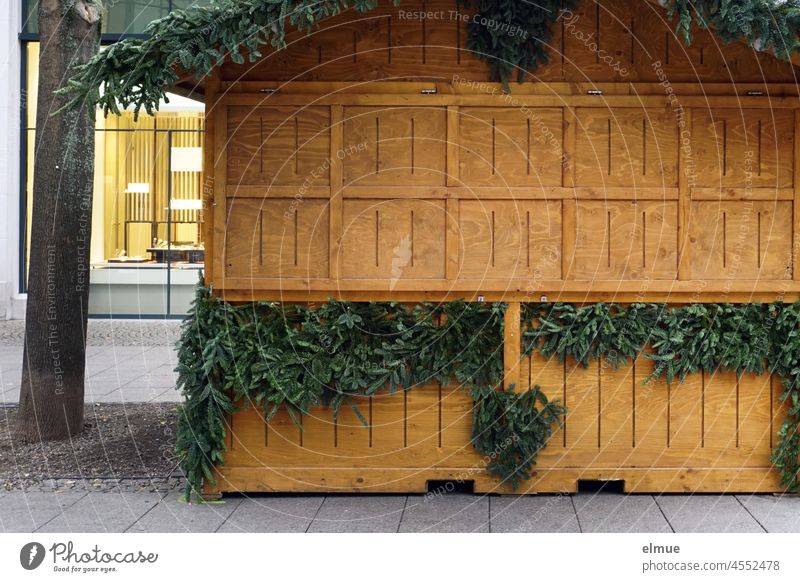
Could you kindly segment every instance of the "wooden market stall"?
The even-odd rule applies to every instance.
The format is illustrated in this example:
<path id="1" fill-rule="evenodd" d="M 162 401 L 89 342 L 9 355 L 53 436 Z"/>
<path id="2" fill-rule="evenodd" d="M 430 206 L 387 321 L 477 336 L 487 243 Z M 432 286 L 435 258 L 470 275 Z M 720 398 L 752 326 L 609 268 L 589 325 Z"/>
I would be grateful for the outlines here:
<path id="1" fill-rule="evenodd" d="M 780 380 L 767 375 L 695 374 L 679 385 L 643 384 L 654 363 L 643 358 L 621 369 L 519 356 L 519 304 L 527 302 L 753 302 L 800 298 L 800 270 L 797 263 L 800 178 L 796 161 L 800 119 L 795 67 L 743 44 L 724 45 L 709 32 L 697 30 L 691 47 L 680 44 L 663 10 L 654 3 L 587 0 L 557 22 L 550 61 L 505 94 L 500 84 L 489 82 L 489 67 L 465 48 L 467 23 L 450 0 L 431 0 L 331 18 L 310 35 L 294 34 L 285 50 L 268 52 L 255 64 L 225 64 L 206 83 L 205 198 L 206 284 L 227 301 L 319 302 L 327 299 L 419 301 L 506 301 L 506 385 L 538 385 L 568 406 L 566 421 L 539 456 L 534 475 L 521 491 L 574 491 L 579 480 L 624 480 L 627 491 L 775 491 L 781 489 L 769 459 L 781 417 Z M 497 482 L 480 469 L 483 461 L 470 445 L 471 398 L 457 387 L 431 386 L 370 398 L 368 429 L 346 408 L 336 422 L 321 408 L 303 419 L 302 431 L 283 414 L 267 423 L 255 408 L 232 415 L 227 455 L 216 486 L 206 491 L 424 491 L 428 481 L 467 478 L 478 491 L 496 491 Z M 403 15 L 416 9 L 438 14 L 423 20 Z"/>

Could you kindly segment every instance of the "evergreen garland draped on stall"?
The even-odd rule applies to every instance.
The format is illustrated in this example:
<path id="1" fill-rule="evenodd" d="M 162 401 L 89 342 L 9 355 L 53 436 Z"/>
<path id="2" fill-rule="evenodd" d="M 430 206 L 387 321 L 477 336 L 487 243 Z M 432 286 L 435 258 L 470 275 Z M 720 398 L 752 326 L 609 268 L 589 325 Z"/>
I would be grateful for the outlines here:
<path id="1" fill-rule="evenodd" d="M 387 386 L 391 393 L 434 382 L 446 385 L 454 381 L 470 390 L 477 404 L 473 424 L 473 444 L 489 461 L 486 469 L 515 485 L 528 478 L 538 450 L 543 447 L 564 410 L 556 402 L 549 402 L 537 388 L 511 393 L 496 392 L 503 379 L 503 318 L 506 305 L 456 302 L 439 305 L 422 304 L 413 309 L 394 303 L 355 303 L 330 301 L 316 308 L 261 302 L 234 306 L 211 297 L 207 289 L 200 286 L 189 317 L 184 321 L 179 345 L 178 386 L 185 398 L 179 416 L 177 448 L 187 480 L 187 494 L 200 491 L 203 479 L 214 482 L 212 467 L 223 461 L 226 434 L 225 415 L 233 413 L 239 404 L 259 406 L 268 421 L 283 407 L 296 423 L 315 406 L 330 406 L 335 418 L 342 406 L 351 406 L 366 427 L 358 402 Z"/>
<path id="2" fill-rule="evenodd" d="M 80 67 L 64 91 L 74 96 L 73 103 L 85 100 L 108 113 L 119 114 L 122 109 L 132 107 L 137 115 L 142 108 L 151 115 L 165 98 L 169 86 L 178 80 L 178 69 L 193 73 L 198 80 L 207 76 L 214 67 L 228 60 L 238 63 L 258 61 L 264 46 L 285 47 L 286 26 L 309 33 L 324 19 L 350 9 L 363 14 L 377 8 L 380 0 L 216 0 L 209 6 L 191 6 L 150 23 L 145 30 L 147 38 L 128 38 L 114 44 Z M 548 42 L 562 10 L 575 8 L 580 0 L 538 0 L 532 3 L 513 0 L 474 0 L 479 18 L 470 21 L 467 48 L 489 63 L 494 77 L 507 85 L 516 70 L 518 81 L 547 61 Z M 696 22 L 701 28 L 713 28 L 724 42 L 744 40 L 758 50 L 771 51 L 780 58 L 788 59 L 797 51 L 800 32 L 800 0 L 664 0 L 669 18 L 676 21 L 676 35 L 687 44 L 691 43 L 691 25 Z M 517 27 L 529 34 L 508 35 L 502 28 L 482 23 L 502 23 Z M 470 5 L 470 0 L 454 0 L 454 6 Z M 391 0 L 394 5 L 400 5 L 402 0 Z"/>

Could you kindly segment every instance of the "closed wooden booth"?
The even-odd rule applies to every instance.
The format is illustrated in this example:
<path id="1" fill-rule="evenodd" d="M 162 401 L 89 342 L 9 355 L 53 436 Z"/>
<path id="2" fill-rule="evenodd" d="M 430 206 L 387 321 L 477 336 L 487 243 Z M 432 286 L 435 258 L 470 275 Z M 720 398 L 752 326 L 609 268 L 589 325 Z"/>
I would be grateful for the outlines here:
<path id="1" fill-rule="evenodd" d="M 538 386 L 567 405 L 566 421 L 541 453 L 523 492 L 575 491 L 579 480 L 624 480 L 626 491 L 780 491 L 769 457 L 782 419 L 780 378 L 723 372 L 694 374 L 681 384 L 643 383 L 654 363 L 644 357 L 621 369 L 519 355 L 519 305 L 528 302 L 717 302 L 792 301 L 800 297 L 797 256 L 800 188 L 796 151 L 800 121 L 795 66 L 743 44 L 724 45 L 709 32 L 698 30 L 689 48 L 677 40 L 671 23 L 657 3 L 588 0 L 556 22 L 550 61 L 504 93 L 502 84 L 490 82 L 489 67 L 464 47 L 468 23 L 449 0 L 412 1 L 330 18 L 311 34 L 292 33 L 287 49 L 269 52 L 255 64 L 225 64 L 206 83 L 205 197 L 206 283 L 225 301 L 321 302 L 330 297 L 355 301 L 506 301 L 506 384 Z M 324 408 L 304 418 L 302 430 L 282 413 L 267 423 L 255 407 L 231 416 L 229 449 L 216 484 L 206 491 L 423 491 L 430 480 L 469 479 L 478 491 L 510 491 L 480 469 L 483 461 L 470 445 L 472 399 L 457 386 L 432 385 L 370 398 L 367 428 L 346 408 L 335 422 Z M 440 15 L 424 19 L 407 16 L 418 9 Z"/>

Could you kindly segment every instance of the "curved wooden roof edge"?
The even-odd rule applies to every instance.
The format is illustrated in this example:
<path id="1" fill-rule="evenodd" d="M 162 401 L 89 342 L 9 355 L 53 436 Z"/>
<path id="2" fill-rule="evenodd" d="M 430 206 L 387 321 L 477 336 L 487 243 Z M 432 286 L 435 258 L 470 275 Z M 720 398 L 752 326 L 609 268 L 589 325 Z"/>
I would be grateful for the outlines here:
<path id="1" fill-rule="evenodd" d="M 179 79 L 174 84 L 170 86 L 170 92 L 195 100 L 202 101 L 204 98 L 206 90 L 206 84 L 213 71 L 198 81 L 194 73 L 181 68 L 176 69 Z M 666 10 L 663 0 L 644 0 L 644 1 L 657 7 L 661 10 Z M 800 67 L 800 53 L 793 53 L 791 57 L 791 63 L 796 67 Z M 769 51 L 759 51 L 777 59 L 777 57 Z M 736 42 L 750 46 L 752 49 L 752 45 L 743 40 L 737 41 Z M 713 26 L 709 29 L 713 31 Z"/>

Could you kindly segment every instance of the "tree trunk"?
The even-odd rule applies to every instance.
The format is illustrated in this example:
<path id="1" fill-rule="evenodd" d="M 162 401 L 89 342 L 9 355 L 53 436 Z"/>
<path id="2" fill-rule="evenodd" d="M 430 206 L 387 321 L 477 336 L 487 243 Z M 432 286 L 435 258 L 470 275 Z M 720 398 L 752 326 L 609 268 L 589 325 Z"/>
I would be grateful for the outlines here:
<path id="1" fill-rule="evenodd" d="M 83 427 L 85 355 L 88 300 L 94 160 L 94 108 L 77 105 L 54 115 L 68 100 L 66 96 L 54 95 L 54 91 L 65 86 L 73 65 L 84 63 L 99 50 L 101 0 L 39 0 L 38 18 L 41 40 L 34 166 L 33 202 L 24 355 L 19 411 L 16 431 L 20 438 L 29 441 L 64 439 L 77 435 Z"/>

